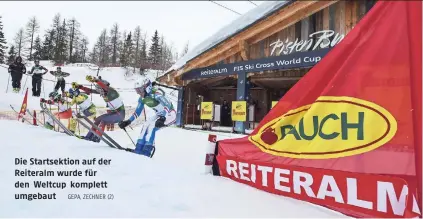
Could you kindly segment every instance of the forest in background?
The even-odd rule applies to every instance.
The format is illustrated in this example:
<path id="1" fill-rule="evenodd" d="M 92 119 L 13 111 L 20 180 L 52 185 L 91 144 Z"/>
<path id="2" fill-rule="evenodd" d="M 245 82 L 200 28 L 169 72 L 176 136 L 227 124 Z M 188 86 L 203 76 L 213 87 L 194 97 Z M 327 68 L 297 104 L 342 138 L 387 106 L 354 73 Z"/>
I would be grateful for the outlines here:
<path id="1" fill-rule="evenodd" d="M 189 48 L 189 43 L 187 42 L 182 52 L 177 52 L 170 40 L 156 30 L 151 36 L 138 25 L 132 30 L 122 30 L 118 23 L 113 23 L 109 29 L 104 28 L 99 35 L 96 41 L 91 46 L 88 39 L 81 31 L 81 25 L 76 18 L 63 18 L 59 12 L 53 18 L 50 27 L 43 32 L 45 33 L 40 33 L 40 24 L 36 16 L 30 17 L 25 27 L 20 28 L 16 34 L 12 42 L 7 42 L 4 36 L 2 18 L 0 15 L 0 64 L 8 64 L 14 61 L 15 57 L 21 56 L 24 61 L 43 60 L 52 60 L 58 65 L 66 63 L 92 63 L 102 67 L 129 67 L 138 68 L 142 70 L 147 69 L 166 70 L 172 66 L 178 58 L 187 53 Z"/>

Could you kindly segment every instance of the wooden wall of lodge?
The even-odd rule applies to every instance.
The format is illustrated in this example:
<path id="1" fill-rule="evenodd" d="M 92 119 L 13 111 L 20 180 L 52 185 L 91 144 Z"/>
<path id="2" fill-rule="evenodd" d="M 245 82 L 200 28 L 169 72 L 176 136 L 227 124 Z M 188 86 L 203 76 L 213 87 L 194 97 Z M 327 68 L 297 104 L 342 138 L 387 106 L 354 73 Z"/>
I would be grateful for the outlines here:
<path id="1" fill-rule="evenodd" d="M 271 49 L 270 44 L 278 40 L 284 40 L 294 41 L 297 37 L 301 40 L 307 40 L 309 35 L 314 32 L 322 30 L 332 30 L 340 34 L 347 34 L 361 19 L 369 11 L 376 1 L 372 0 L 362 1 L 342 0 L 302 20 L 255 44 L 248 46 L 248 59 L 256 59 L 270 56 Z M 235 100 L 236 90 L 213 90 L 213 92 L 202 86 L 193 87 L 192 84 L 187 86 L 184 95 L 184 114 L 189 112 L 188 121 L 185 121 L 188 115 L 184 115 L 185 124 L 192 124 L 193 119 L 195 119 L 195 124 L 200 124 L 199 113 L 195 105 L 200 103 L 196 99 L 198 95 L 203 95 L 206 101 L 220 101 L 220 96 L 229 101 Z M 253 90 L 250 92 L 253 99 L 260 100 L 258 107 L 257 117 L 262 118 L 268 111 L 272 100 L 270 100 L 269 93 L 264 90 Z M 258 72 L 249 75 L 259 82 L 259 78 L 263 78 L 282 77 L 277 73 L 265 72 Z M 223 60 L 215 64 L 231 63 L 243 61 L 240 52 L 228 58 Z M 192 110 L 195 108 L 194 118 L 192 118 Z M 191 104 L 191 107 L 186 107 Z"/>
<path id="2" fill-rule="evenodd" d="M 283 41 L 288 40 L 293 42 L 297 38 L 301 40 L 307 40 L 309 35 L 314 32 L 324 30 L 333 30 L 337 33 L 346 35 L 360 20 L 370 9 L 374 5 L 375 1 L 373 0 L 362 1 L 342 0 L 300 21 L 257 43 L 248 46 L 248 59 L 258 59 L 270 56 L 271 50 L 270 44 L 278 40 L 279 39 Z M 243 61 L 240 53 L 234 55 L 215 64 L 231 63 Z M 276 55 L 276 53 L 272 55 Z"/>

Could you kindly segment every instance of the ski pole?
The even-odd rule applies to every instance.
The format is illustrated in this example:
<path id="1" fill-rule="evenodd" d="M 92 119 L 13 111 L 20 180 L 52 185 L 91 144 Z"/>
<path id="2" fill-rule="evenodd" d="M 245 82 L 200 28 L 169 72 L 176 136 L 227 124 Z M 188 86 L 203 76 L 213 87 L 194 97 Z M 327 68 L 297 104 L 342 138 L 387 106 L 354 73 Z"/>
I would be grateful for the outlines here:
<path id="1" fill-rule="evenodd" d="M 8 86 L 10 81 L 11 73 L 9 73 L 9 75 L 7 85 L 6 94 L 8 91 Z"/>
<path id="2" fill-rule="evenodd" d="M 42 82 L 43 94 L 44 99 L 45 97 L 45 93 L 43 81 L 44 81 L 42 78 Z"/>
<path id="3" fill-rule="evenodd" d="M 124 127 L 123 129 L 131 141 L 136 148 L 136 145 L 132 138 L 131 138 L 129 134 L 126 130 Z"/>

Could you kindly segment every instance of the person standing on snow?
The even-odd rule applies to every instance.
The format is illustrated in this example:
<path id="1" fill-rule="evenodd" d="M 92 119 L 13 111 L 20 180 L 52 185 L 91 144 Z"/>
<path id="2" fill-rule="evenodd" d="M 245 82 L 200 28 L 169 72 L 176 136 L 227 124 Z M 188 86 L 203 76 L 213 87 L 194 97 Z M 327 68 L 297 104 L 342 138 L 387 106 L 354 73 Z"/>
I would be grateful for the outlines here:
<path id="1" fill-rule="evenodd" d="M 104 100 L 107 104 L 107 109 L 108 107 L 107 113 L 102 115 L 98 117 L 94 120 L 94 124 L 98 126 L 104 133 L 105 126 L 109 124 L 115 124 L 121 122 L 125 117 L 125 109 L 124 104 L 120 97 L 119 93 L 113 88 L 109 86 L 102 81 L 92 76 L 89 75 L 85 77 L 89 82 L 94 83 L 96 89 L 91 89 L 78 84 L 75 82 L 72 83 L 72 89 L 78 89 L 82 90 L 89 95 L 91 93 L 95 94 L 99 94 Z M 97 136 L 92 133 L 93 130 L 89 130 L 91 131 L 86 135 L 84 139 L 96 142 L 100 142 L 100 140 Z M 102 134 L 97 132 L 100 136 Z"/>
<path id="2" fill-rule="evenodd" d="M 57 92 L 59 89 L 60 87 L 63 97 L 65 94 L 65 88 L 66 82 L 64 78 L 65 77 L 69 76 L 69 73 L 63 72 L 62 71 L 60 66 L 59 65 L 56 69 L 56 71 L 51 71 L 51 74 L 54 75 L 57 79 L 57 81 L 54 90 L 55 91 Z"/>
<path id="3" fill-rule="evenodd" d="M 34 60 L 35 66 L 34 65 L 29 73 L 29 74 L 33 74 L 32 79 L 32 90 L 33 96 L 39 97 L 41 92 L 41 85 L 43 77 L 41 77 L 49 71 L 45 68 L 46 67 L 40 65 L 39 62 L 39 60 Z"/>
<path id="4" fill-rule="evenodd" d="M 14 92 L 18 94 L 21 88 L 21 81 L 23 74 L 27 73 L 26 72 L 26 68 L 24 64 L 22 63 L 22 59 L 19 55 L 17 58 L 16 56 L 15 62 L 10 65 L 9 64 L 8 72 L 11 74 L 12 80 L 13 93 Z"/>
<path id="5" fill-rule="evenodd" d="M 138 117 L 144 109 L 145 104 L 148 107 L 153 109 L 156 113 L 143 124 L 141 131 L 140 136 L 137 141 L 136 147 L 134 153 L 141 154 L 150 157 L 154 147 L 155 147 L 155 135 L 156 131 L 163 127 L 170 125 L 174 123 L 176 119 L 176 113 L 172 103 L 166 99 L 164 95 L 160 93 L 158 89 L 153 88 L 151 81 L 145 77 L 141 77 L 135 84 L 135 90 L 140 96 L 136 109 L 132 116 L 127 120 L 123 121 L 118 124 L 121 129 L 123 129 L 129 125 Z"/>
<path id="6" fill-rule="evenodd" d="M 72 118 L 72 110 L 69 104 L 58 92 L 54 91 L 49 94 L 49 100 L 46 100 L 43 98 L 40 99 L 40 102 L 45 103 L 50 105 L 54 105 L 58 106 L 58 109 L 60 111 L 53 114 L 60 120 L 61 119 L 70 119 L 69 124 L 70 122 L 69 129 L 72 133 L 75 133 L 76 125 L 76 120 Z M 54 127 L 54 123 L 52 118 L 48 117 L 47 122 L 46 120 L 45 127 L 48 129 L 52 130 Z"/>

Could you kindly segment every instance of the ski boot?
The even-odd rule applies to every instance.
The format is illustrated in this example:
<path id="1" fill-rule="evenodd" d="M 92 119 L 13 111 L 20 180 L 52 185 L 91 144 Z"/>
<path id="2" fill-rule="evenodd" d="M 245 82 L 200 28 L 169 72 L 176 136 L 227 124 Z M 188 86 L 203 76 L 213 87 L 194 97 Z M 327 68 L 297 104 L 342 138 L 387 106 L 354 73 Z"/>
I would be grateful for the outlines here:
<path id="1" fill-rule="evenodd" d="M 97 142 L 97 143 L 100 142 L 100 138 L 95 135 L 91 132 L 89 133 L 82 139 L 90 141 Z"/>
<path id="2" fill-rule="evenodd" d="M 46 129 L 53 130 L 54 128 L 55 127 L 50 124 L 46 122 L 44 126 Z"/>
<path id="3" fill-rule="evenodd" d="M 155 152 L 155 147 L 152 145 L 144 145 L 143 150 L 142 148 L 141 154 L 148 157 L 152 157 L 153 153 L 154 155 L 153 149 Z"/>

